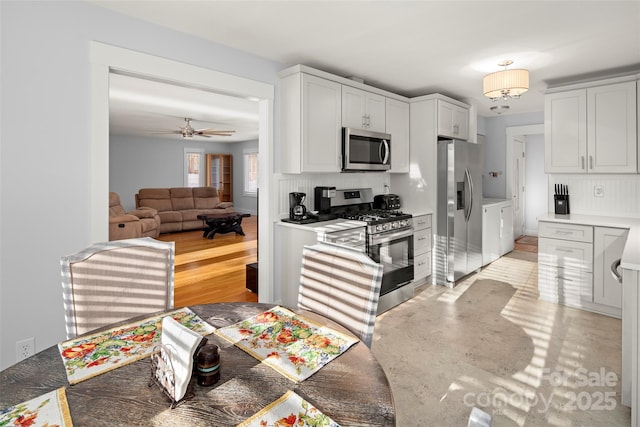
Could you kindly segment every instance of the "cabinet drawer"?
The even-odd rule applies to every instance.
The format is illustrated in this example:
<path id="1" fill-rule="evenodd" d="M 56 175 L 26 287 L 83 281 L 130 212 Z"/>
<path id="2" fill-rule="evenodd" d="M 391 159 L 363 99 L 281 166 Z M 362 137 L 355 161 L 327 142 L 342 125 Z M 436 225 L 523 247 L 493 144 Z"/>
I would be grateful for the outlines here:
<path id="1" fill-rule="evenodd" d="M 431 258 L 432 252 L 430 251 L 425 253 L 417 255 L 414 255 L 414 280 L 422 279 L 432 274 L 431 262 L 432 262 Z"/>
<path id="2" fill-rule="evenodd" d="M 539 224 L 539 237 L 547 237 L 557 239 L 569 240 L 581 242 L 586 242 L 590 243 L 593 242 L 593 227 L 584 225 L 566 224 L 547 222 L 541 221 Z"/>
<path id="3" fill-rule="evenodd" d="M 538 276 L 538 286 L 541 299 L 574 306 L 581 306 L 583 302 L 591 302 L 593 299 L 593 278 L 591 273 L 578 269 L 553 267 L 549 265 L 539 265 Z"/>
<path id="4" fill-rule="evenodd" d="M 588 243 L 556 239 L 539 238 L 538 263 L 557 267 L 579 269 L 585 271 L 591 272 L 593 263 L 593 249 L 592 244 Z"/>
<path id="5" fill-rule="evenodd" d="M 414 254 L 418 254 L 426 252 L 431 250 L 431 228 L 427 228 L 420 230 L 414 231 Z"/>
<path id="6" fill-rule="evenodd" d="M 433 226 L 432 225 L 432 216 L 431 214 L 427 214 L 425 215 L 413 216 L 413 226 L 414 230 L 419 230 Z"/>

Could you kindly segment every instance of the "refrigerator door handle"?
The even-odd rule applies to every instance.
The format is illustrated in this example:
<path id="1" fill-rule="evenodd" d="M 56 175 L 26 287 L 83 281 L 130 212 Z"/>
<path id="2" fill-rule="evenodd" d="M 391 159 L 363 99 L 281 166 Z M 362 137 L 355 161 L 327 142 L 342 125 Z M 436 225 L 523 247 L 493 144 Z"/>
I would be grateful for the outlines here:
<path id="1" fill-rule="evenodd" d="M 474 191 L 473 180 L 472 180 L 470 172 L 468 168 L 465 168 L 465 178 L 467 181 L 469 190 L 468 195 L 469 193 L 469 203 L 465 205 L 466 210 L 465 215 L 465 221 L 468 223 L 470 218 L 473 206 L 473 195 Z"/>

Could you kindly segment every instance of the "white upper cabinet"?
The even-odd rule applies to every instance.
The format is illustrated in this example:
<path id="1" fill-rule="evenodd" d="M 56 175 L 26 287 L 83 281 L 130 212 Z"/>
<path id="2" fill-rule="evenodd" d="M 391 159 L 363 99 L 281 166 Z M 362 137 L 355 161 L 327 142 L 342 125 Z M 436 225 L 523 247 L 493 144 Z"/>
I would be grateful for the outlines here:
<path id="1" fill-rule="evenodd" d="M 562 172 L 575 173 L 586 172 L 586 151 L 587 147 L 586 140 L 586 90 L 581 89 L 551 94 L 545 96 L 545 173 Z"/>
<path id="2" fill-rule="evenodd" d="M 410 151 L 409 131 L 410 133 L 410 110 L 409 103 L 387 98 L 386 101 L 386 133 L 391 134 L 391 173 L 405 173 L 409 172 Z"/>
<path id="3" fill-rule="evenodd" d="M 464 140 L 469 140 L 469 108 L 459 106 L 443 100 L 437 100 L 438 124 L 438 135 L 441 136 Z"/>
<path id="4" fill-rule="evenodd" d="M 341 146 L 342 142 L 341 127 L 341 97 L 342 85 L 333 81 L 302 73 L 298 73 L 284 77 L 281 82 L 282 157 L 281 173 L 323 172 L 341 172 Z"/>
<path id="5" fill-rule="evenodd" d="M 342 85 L 342 126 L 353 128 L 379 132 L 386 132 L 385 115 L 385 97 L 381 95 L 369 92 L 348 86 Z"/>
<path id="6" fill-rule="evenodd" d="M 637 113 L 636 106 L 637 90 L 635 81 L 630 81 L 552 93 L 545 96 L 545 173 L 637 173 Z"/>
<path id="7" fill-rule="evenodd" d="M 619 172 L 633 173 L 637 172 L 636 83 L 632 82 L 623 83 L 596 87 L 587 89 L 587 142 L 588 172 L 613 173 Z"/>

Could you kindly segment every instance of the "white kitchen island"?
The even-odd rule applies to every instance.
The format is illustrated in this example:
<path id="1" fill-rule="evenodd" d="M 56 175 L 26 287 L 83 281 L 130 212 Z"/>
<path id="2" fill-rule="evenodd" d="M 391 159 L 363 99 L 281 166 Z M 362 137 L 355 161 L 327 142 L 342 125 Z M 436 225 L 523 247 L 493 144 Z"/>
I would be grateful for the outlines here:
<path id="1" fill-rule="evenodd" d="M 621 403 L 632 408 L 632 426 L 640 426 L 640 317 L 638 313 L 640 306 L 640 219 L 571 214 L 567 215 L 548 214 L 538 218 L 542 228 L 545 224 L 549 230 L 545 236 L 541 235 L 539 239 L 539 289 L 542 299 L 544 294 L 561 297 L 557 285 L 570 275 L 565 273 L 571 269 L 596 271 L 595 264 L 600 260 L 605 260 L 607 251 L 622 249 L 619 256 L 622 273 L 622 281 L 619 305 L 622 322 L 622 354 Z M 584 290 L 590 287 L 592 298 L 596 298 L 598 289 L 605 291 L 605 284 L 599 282 L 612 277 L 610 271 L 603 272 L 604 277 L 585 275 L 583 270 L 582 274 L 575 273 L 573 277 L 582 280 L 580 287 L 573 289 L 573 301 L 581 301 L 576 305 L 581 308 L 593 309 L 595 299 L 589 301 L 576 297 L 575 291 L 584 296 L 589 293 Z M 611 230 L 624 230 L 626 238 L 620 246 L 615 235 Z M 603 303 L 596 311 L 610 315 L 611 307 Z M 594 241 L 594 231 L 600 236 L 615 236 Z M 556 263 L 554 274 L 549 274 L 553 269 Z M 606 286 L 621 286 L 617 283 Z M 590 282 L 584 279 L 594 279 Z"/>

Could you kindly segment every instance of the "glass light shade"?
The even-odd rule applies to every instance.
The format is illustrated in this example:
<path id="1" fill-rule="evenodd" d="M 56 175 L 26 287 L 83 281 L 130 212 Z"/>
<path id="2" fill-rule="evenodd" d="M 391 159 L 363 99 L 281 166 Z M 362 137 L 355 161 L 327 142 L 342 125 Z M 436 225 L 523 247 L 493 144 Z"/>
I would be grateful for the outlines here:
<path id="1" fill-rule="evenodd" d="M 500 71 L 486 75 L 483 79 L 483 91 L 484 95 L 490 98 L 511 97 L 517 97 L 529 90 L 529 74 L 528 70 L 522 69 L 510 69 Z"/>

